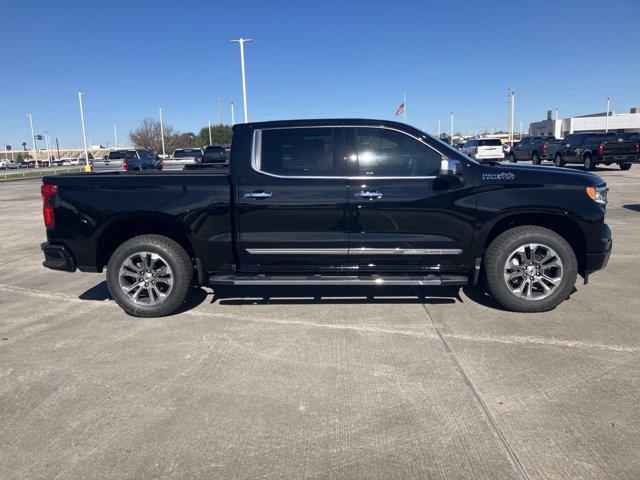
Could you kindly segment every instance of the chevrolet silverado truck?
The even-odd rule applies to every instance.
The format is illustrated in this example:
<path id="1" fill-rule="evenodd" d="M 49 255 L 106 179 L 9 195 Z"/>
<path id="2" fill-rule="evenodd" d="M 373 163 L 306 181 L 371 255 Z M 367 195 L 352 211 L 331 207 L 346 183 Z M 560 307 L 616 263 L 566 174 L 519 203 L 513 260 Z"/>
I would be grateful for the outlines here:
<path id="1" fill-rule="evenodd" d="M 526 161 L 530 160 L 534 165 L 540 165 L 542 161 L 546 160 L 550 161 L 554 161 L 554 155 L 559 142 L 553 137 L 528 136 L 524 137 L 511 148 L 509 154 L 509 161 L 513 163 L 520 161 Z"/>
<path id="2" fill-rule="evenodd" d="M 640 143 L 636 140 L 625 140 L 619 137 L 614 133 L 576 133 L 569 135 L 561 141 L 555 155 L 554 165 L 561 167 L 567 164 L 582 164 L 586 170 L 594 170 L 598 164 L 610 165 L 617 164 L 621 170 L 629 170 L 632 164 L 640 162 Z"/>
<path id="3" fill-rule="evenodd" d="M 146 317 L 169 315 L 181 307 L 193 286 L 303 285 L 428 286 L 464 286 L 481 282 L 500 305 L 515 312 L 540 312 L 554 308 L 571 295 L 578 273 L 584 277 L 606 266 L 612 246 L 611 231 L 604 221 L 608 189 L 602 178 L 586 172 L 551 167 L 478 162 L 423 132 L 405 124 L 380 120 L 338 119 L 330 120 L 278 121 L 235 125 L 228 171 L 124 172 L 67 174 L 44 177 L 41 189 L 47 240 L 42 246 L 45 267 L 62 271 L 105 272 L 110 296 L 130 315 Z"/>

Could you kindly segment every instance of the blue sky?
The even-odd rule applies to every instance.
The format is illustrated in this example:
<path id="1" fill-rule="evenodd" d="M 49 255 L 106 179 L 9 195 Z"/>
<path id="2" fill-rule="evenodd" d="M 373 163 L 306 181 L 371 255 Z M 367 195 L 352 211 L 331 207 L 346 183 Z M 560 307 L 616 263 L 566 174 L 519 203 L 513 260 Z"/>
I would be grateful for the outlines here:
<path id="1" fill-rule="evenodd" d="M 604 110 L 607 94 L 612 97 L 612 109 L 621 112 L 640 105 L 640 0 L 584 1 L 381 2 L 369 1 L 118 1 L 62 1 L 0 0 L 3 71 L 0 80 L 0 144 L 29 141 L 28 114 L 32 112 L 38 133 L 46 131 L 66 146 L 77 146 L 82 142 L 76 92 L 84 90 L 88 135 L 94 143 L 113 144 L 112 124 L 116 123 L 121 138 L 145 116 L 158 118 L 158 107 L 164 107 L 164 121 L 181 131 L 196 129 L 218 119 L 217 100 L 222 97 L 225 123 L 230 121 L 229 100 L 236 101 L 236 119 L 242 119 L 239 47 L 227 41 L 242 36 L 255 39 L 246 48 L 249 116 L 251 120 L 323 117 L 355 117 L 392 118 L 405 90 L 407 95 L 407 122 L 434 133 L 441 118 L 443 130 L 449 130 L 449 113 L 455 111 L 457 132 L 507 128 L 507 88 L 512 84 L 516 91 L 516 125 L 542 119 L 548 109 L 559 108 L 561 117 Z"/>

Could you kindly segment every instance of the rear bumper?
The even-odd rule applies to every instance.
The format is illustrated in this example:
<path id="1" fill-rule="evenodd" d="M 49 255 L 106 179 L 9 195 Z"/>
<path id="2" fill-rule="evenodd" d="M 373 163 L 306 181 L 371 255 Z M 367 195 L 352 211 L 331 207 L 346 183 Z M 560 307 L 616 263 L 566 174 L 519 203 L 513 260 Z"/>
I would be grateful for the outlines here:
<path id="1" fill-rule="evenodd" d="M 640 156 L 634 155 L 614 155 L 610 156 L 606 156 L 602 157 L 601 162 L 619 163 L 636 163 L 640 162 Z"/>
<path id="2" fill-rule="evenodd" d="M 602 250 L 594 252 L 588 252 L 585 265 L 585 271 L 587 274 L 604 268 L 607 266 L 610 256 L 612 248 L 612 240 L 610 228 L 605 224 L 603 229 L 601 241 Z"/>
<path id="3" fill-rule="evenodd" d="M 46 242 L 41 244 L 41 249 L 44 253 L 45 259 L 43 266 L 50 269 L 71 272 L 73 272 L 77 269 L 73 257 L 67 248 L 62 245 L 53 244 Z"/>

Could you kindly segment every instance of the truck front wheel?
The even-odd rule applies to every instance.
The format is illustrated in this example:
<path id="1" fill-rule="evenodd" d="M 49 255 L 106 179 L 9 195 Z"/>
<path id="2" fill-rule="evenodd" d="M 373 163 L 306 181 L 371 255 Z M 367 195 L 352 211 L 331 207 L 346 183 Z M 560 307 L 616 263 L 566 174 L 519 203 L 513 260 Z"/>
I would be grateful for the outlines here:
<path id="1" fill-rule="evenodd" d="M 630 169 L 632 164 L 628 162 L 624 162 L 626 163 L 621 163 L 619 164 L 619 168 L 622 170 L 628 170 Z"/>
<path id="2" fill-rule="evenodd" d="M 141 235 L 128 240 L 118 247 L 111 256 L 107 268 L 107 283 L 110 295 L 127 314 L 139 317 L 157 317 L 169 315 L 174 312 L 183 304 L 191 289 L 193 274 L 193 264 L 188 254 L 178 243 L 167 237 L 159 235 Z"/>
<path id="3" fill-rule="evenodd" d="M 563 167 L 565 164 L 564 160 L 562 158 L 559 154 L 555 156 L 554 162 L 555 166 L 559 167 Z"/>
<path id="4" fill-rule="evenodd" d="M 567 298 L 574 287 L 577 275 L 577 260 L 571 247 L 564 238 L 551 230 L 537 226 L 522 226 L 508 230 L 500 235 L 490 244 L 485 256 L 485 272 L 487 285 L 492 296 L 503 306 L 509 310 L 520 312 L 541 312 L 551 310 Z"/>
<path id="5" fill-rule="evenodd" d="M 596 162 L 594 160 L 591 155 L 585 155 L 584 160 L 583 158 L 584 165 L 584 169 L 588 171 L 592 171 L 595 170 L 596 166 Z"/>

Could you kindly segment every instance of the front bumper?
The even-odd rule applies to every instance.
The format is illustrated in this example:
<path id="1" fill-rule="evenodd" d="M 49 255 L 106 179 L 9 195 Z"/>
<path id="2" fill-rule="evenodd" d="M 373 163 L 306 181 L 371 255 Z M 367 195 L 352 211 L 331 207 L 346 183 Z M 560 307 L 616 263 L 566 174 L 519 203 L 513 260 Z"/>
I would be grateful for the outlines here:
<path id="1" fill-rule="evenodd" d="M 610 228 L 605 224 L 602 232 L 602 236 L 600 242 L 601 250 L 594 252 L 588 252 L 587 255 L 585 267 L 585 273 L 589 274 L 590 273 L 604 268 L 607 266 L 610 256 L 612 248 L 612 240 Z"/>
<path id="2" fill-rule="evenodd" d="M 73 272 L 77 269 L 73 257 L 67 248 L 62 245 L 53 244 L 46 242 L 41 244 L 41 249 L 44 253 L 45 259 L 43 266 L 50 269 L 71 272 Z"/>

